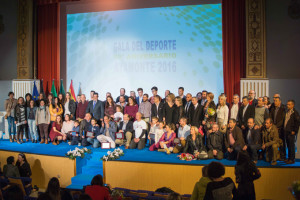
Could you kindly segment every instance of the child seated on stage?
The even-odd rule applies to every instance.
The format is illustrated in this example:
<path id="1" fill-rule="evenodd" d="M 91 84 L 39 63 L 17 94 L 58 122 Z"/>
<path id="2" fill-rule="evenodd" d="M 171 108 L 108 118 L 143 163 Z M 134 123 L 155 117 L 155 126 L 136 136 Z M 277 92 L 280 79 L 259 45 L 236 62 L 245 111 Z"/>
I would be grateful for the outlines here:
<path id="1" fill-rule="evenodd" d="M 157 117 L 152 117 L 152 122 L 150 123 L 150 127 L 151 126 L 149 131 L 148 138 L 150 142 L 150 144 L 154 144 L 155 142 L 155 131 L 159 128 L 158 119 Z"/>
<path id="2" fill-rule="evenodd" d="M 100 146 L 100 142 L 97 140 L 97 136 L 100 135 L 100 129 L 98 125 L 97 126 L 97 121 L 94 117 L 91 121 L 91 125 L 90 132 L 94 133 L 94 136 L 91 136 L 87 138 L 87 142 L 93 145 L 94 148 L 98 148 Z"/>
<path id="3" fill-rule="evenodd" d="M 114 120 L 117 124 L 118 127 L 119 125 L 119 123 L 124 120 L 123 119 L 122 107 L 119 105 L 117 105 L 116 108 L 116 113 L 114 115 Z"/>
<path id="4" fill-rule="evenodd" d="M 71 144 L 69 145 L 78 145 L 79 142 L 80 144 L 80 137 L 79 130 L 80 126 L 79 126 L 80 124 L 78 120 L 77 119 L 74 123 L 74 127 L 72 128 L 72 132 L 73 131 L 77 132 L 77 136 L 71 136 Z"/>
<path id="5" fill-rule="evenodd" d="M 175 129 L 175 125 L 173 124 L 167 124 L 165 129 L 166 131 L 161 137 L 158 142 L 150 146 L 149 150 L 152 151 L 158 150 L 161 151 L 161 150 L 167 152 L 165 153 L 169 154 L 173 151 L 174 145 L 174 140 L 176 136 Z"/>

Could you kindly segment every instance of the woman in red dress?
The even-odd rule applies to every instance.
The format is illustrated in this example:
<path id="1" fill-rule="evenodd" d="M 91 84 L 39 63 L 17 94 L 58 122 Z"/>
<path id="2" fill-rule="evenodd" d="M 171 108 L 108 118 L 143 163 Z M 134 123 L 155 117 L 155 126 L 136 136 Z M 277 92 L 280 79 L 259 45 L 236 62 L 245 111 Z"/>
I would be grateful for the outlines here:
<path id="1" fill-rule="evenodd" d="M 64 134 L 61 132 L 62 126 L 62 117 L 59 115 L 58 115 L 55 122 L 53 122 L 51 130 L 49 136 L 51 140 L 53 145 L 57 145 L 59 144 L 59 140 L 66 140 L 66 134 Z"/>

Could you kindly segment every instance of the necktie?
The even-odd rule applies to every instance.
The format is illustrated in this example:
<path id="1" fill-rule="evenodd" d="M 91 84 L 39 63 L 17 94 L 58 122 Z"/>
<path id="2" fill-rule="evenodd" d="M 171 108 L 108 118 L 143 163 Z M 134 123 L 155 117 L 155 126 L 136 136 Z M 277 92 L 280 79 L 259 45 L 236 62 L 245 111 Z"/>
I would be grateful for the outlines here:
<path id="1" fill-rule="evenodd" d="M 95 108 L 96 102 L 95 100 L 93 103 L 93 110 Z"/>

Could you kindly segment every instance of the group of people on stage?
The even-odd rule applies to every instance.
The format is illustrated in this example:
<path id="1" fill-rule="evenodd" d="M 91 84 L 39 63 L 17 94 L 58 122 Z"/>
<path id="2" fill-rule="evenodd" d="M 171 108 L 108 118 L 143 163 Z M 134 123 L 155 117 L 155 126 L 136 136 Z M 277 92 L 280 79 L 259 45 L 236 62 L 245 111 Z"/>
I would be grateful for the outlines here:
<path id="1" fill-rule="evenodd" d="M 268 96 L 256 98 L 255 91 L 250 90 L 248 96 L 242 97 L 241 102 L 239 95 L 234 95 L 231 103 L 227 102 L 226 94 L 221 94 L 218 98 L 218 104 L 214 103 L 214 94 L 204 90 L 195 96 L 189 93 L 184 95 L 184 87 L 178 87 L 178 97 L 166 89 L 163 100 L 157 93 L 158 87 L 151 87 L 152 96 L 143 93 L 143 88 L 137 88 L 138 96 L 131 90 L 129 98 L 125 93 L 125 88 L 120 88 L 120 94 L 115 101 L 109 92 L 106 93 L 106 101 L 98 100 L 98 93 L 90 91 L 90 101 L 87 101 L 84 94 L 78 96 L 75 102 L 70 93 L 60 94 L 55 98 L 51 93 L 46 97 L 41 93 L 37 101 L 32 100 L 31 95 L 26 93 L 25 100 L 22 96 L 15 100 L 13 91 L 8 94 L 9 98 L 5 101 L 6 115 L 9 127 L 9 137 L 11 142 L 23 143 L 23 133 L 25 133 L 26 141 L 38 142 L 47 144 L 50 140 L 54 145 L 58 145 L 61 141 L 67 141 L 71 145 L 87 146 L 92 145 L 95 149 L 103 143 L 109 143 L 112 149 L 119 145 L 125 145 L 125 149 L 143 149 L 149 139 L 150 151 L 158 150 L 170 153 L 189 153 L 200 159 L 214 158 L 223 159 L 225 155 L 228 159 L 236 159 L 237 153 L 241 151 L 248 152 L 255 164 L 264 151 L 267 161 L 276 166 L 278 159 L 290 164 L 295 163 L 295 142 L 300 122 L 299 114 L 295 109 L 295 100 L 288 100 L 286 106 L 281 102 L 280 94 L 275 94 L 271 103 Z M 288 149 L 288 155 L 286 158 L 286 145 Z"/>

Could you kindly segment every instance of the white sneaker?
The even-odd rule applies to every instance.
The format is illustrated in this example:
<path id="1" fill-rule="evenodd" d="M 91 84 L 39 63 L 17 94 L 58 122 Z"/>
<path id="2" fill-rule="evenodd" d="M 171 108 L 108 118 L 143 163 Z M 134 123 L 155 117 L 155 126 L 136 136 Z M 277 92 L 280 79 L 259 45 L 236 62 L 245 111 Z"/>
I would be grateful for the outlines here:
<path id="1" fill-rule="evenodd" d="M 81 146 L 81 143 L 78 143 L 78 146 Z"/>

